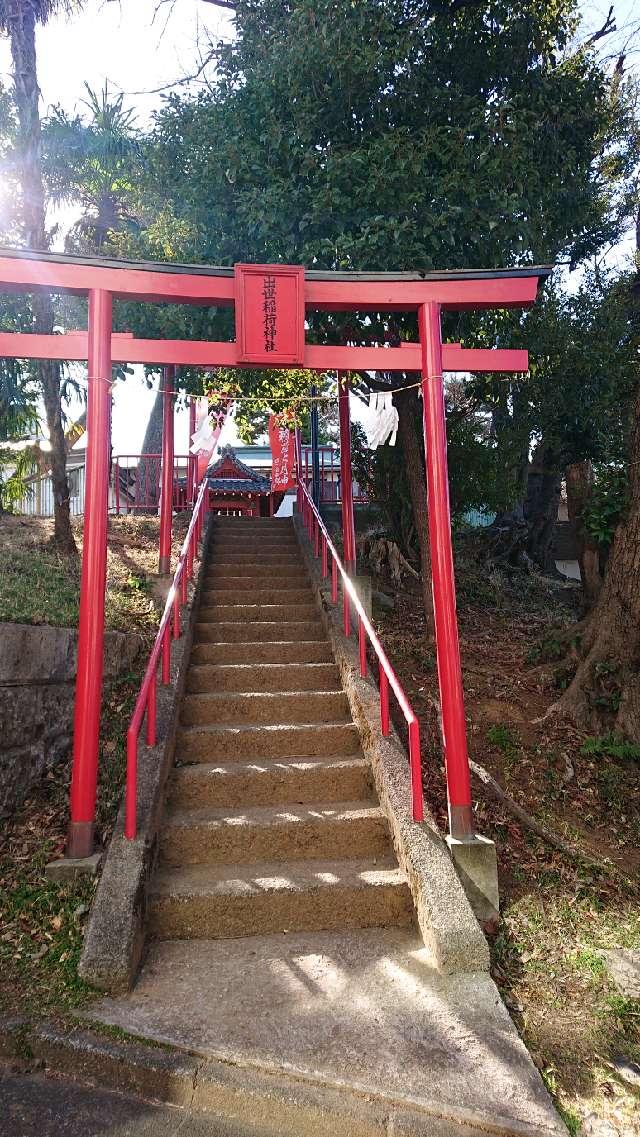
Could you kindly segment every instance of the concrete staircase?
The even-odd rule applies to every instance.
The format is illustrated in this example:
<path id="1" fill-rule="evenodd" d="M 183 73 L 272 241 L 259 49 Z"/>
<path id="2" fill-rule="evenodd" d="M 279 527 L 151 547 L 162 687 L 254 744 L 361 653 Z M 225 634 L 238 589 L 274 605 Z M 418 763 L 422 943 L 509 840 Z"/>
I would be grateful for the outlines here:
<path id="1" fill-rule="evenodd" d="M 304 569 L 291 520 L 217 518 L 210 548 L 195 634 L 158 867 L 150 898 L 150 935 L 156 939 L 221 939 L 286 932 L 410 926 L 414 920 L 411 893 L 393 854 L 385 818 L 376 799 L 370 773 Z"/>

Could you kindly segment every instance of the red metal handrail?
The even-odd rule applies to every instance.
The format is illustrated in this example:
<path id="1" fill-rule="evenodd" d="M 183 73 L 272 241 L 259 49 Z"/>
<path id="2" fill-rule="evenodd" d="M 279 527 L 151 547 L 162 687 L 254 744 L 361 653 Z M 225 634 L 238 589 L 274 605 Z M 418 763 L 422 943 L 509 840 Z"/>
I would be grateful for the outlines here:
<path id="1" fill-rule="evenodd" d="M 162 656 L 161 672 L 163 685 L 170 683 L 171 638 L 178 639 L 181 634 L 181 605 L 187 601 L 189 579 L 193 577 L 193 563 L 203 531 L 208 504 L 208 485 L 206 479 L 201 484 L 188 530 L 180 554 L 176 570 L 129 725 L 126 740 L 125 837 L 131 840 L 135 839 L 137 830 L 137 796 L 138 742 L 143 719 L 146 711 L 146 745 L 152 746 L 156 745 L 156 706 L 158 665 Z"/>
<path id="2" fill-rule="evenodd" d="M 303 480 L 298 479 L 298 505 L 316 557 L 321 556 L 323 580 L 329 575 L 328 557 L 331 553 L 331 596 L 333 605 L 338 603 L 338 574 L 342 579 L 344 633 L 347 637 L 351 635 L 351 604 L 358 617 L 359 660 L 361 677 L 366 678 L 368 666 L 367 659 L 367 638 L 378 660 L 381 725 L 382 735 L 388 736 L 390 727 L 389 712 L 389 686 L 393 691 L 408 726 L 408 743 L 411 784 L 412 816 L 415 822 L 424 820 L 419 721 L 389 661 L 377 635 L 363 607 L 354 585 L 340 559 L 317 509 Z"/>
<path id="3" fill-rule="evenodd" d="M 115 456 L 112 460 L 112 479 L 114 499 L 114 506 L 116 514 L 158 509 L 161 495 L 161 475 L 162 453 L 147 452 L 140 454 L 123 454 Z M 173 508 L 182 509 L 192 502 L 195 495 L 189 481 L 191 455 L 175 455 L 173 470 Z M 135 481 L 125 482 L 130 477 L 136 478 L 141 471 L 142 485 L 137 485 Z"/>

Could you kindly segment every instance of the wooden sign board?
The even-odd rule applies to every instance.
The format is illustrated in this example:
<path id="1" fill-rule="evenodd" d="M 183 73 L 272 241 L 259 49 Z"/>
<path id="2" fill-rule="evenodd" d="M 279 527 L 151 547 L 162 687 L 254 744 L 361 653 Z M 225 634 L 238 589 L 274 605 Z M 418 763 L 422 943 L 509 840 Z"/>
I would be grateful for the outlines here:
<path id="1" fill-rule="evenodd" d="M 304 331 L 305 306 L 304 301 L 304 268 L 293 266 L 235 264 L 235 302 L 236 336 L 239 363 L 270 367 L 301 366 L 304 361 L 305 336 Z"/>

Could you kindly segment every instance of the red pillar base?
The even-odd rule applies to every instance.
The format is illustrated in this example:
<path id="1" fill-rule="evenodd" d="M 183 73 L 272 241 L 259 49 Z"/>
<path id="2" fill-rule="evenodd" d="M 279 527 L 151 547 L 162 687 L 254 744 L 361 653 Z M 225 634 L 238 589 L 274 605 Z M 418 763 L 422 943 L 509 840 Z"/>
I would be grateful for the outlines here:
<path id="1" fill-rule="evenodd" d="M 169 575 L 171 567 L 170 561 L 170 557 L 162 555 L 159 559 L 159 575 L 163 576 L 165 575 Z"/>
<path id="2" fill-rule="evenodd" d="M 472 807 L 468 805 L 449 805 L 449 830 L 451 837 L 459 841 L 474 841 L 475 835 Z"/>
<path id="3" fill-rule="evenodd" d="M 65 854 L 67 859 L 82 859 L 91 856 L 94 850 L 94 821 L 84 822 L 70 821 L 67 832 L 67 840 Z"/>

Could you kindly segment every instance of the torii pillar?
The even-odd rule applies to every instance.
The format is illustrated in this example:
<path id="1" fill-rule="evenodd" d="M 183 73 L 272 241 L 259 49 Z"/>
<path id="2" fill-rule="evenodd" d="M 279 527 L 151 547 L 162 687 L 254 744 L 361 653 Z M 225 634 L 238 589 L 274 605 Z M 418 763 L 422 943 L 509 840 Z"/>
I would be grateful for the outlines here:
<path id="1" fill-rule="evenodd" d="M 87 455 L 86 462 L 85 515 L 81 580 L 70 811 L 66 853 L 69 859 L 87 858 L 93 853 L 103 669 L 105 592 L 106 582 L 109 468 L 110 458 L 112 364 L 111 351 L 112 315 L 112 295 L 107 291 L 94 289 L 89 292 L 88 347 Z"/>

